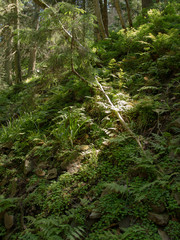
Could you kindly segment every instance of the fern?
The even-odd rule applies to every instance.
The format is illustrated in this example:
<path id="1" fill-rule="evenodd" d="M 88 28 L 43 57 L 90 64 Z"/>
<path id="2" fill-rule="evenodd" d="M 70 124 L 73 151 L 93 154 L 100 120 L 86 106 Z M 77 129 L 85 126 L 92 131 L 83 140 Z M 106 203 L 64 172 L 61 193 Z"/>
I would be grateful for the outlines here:
<path id="1" fill-rule="evenodd" d="M 64 239 L 69 240 L 74 240 L 81 239 L 83 235 L 84 231 L 84 229 L 83 228 L 79 226 L 75 227 L 71 227 L 71 226 L 68 222 L 74 214 L 73 211 L 69 211 L 68 210 L 67 215 L 61 215 L 60 217 L 54 216 L 50 216 L 46 218 L 35 219 L 35 218 L 30 216 L 26 217 L 29 221 L 29 226 L 33 227 L 33 231 L 33 232 L 37 233 L 35 235 L 31 233 L 32 230 L 29 229 L 30 234 L 26 232 L 24 236 L 30 237 L 34 237 L 34 239 L 54 240 L 60 240 Z M 25 239 L 27 238 L 22 238 Z"/>
<path id="2" fill-rule="evenodd" d="M 0 212 L 3 212 L 8 209 L 16 206 L 15 202 L 17 201 L 17 198 L 9 198 L 5 199 L 3 195 L 0 195 Z"/>
<path id="3" fill-rule="evenodd" d="M 110 183 L 105 183 L 104 186 L 111 192 L 119 193 L 124 194 L 126 194 L 128 191 L 128 187 L 125 185 L 119 185 L 118 183 L 114 182 Z"/>

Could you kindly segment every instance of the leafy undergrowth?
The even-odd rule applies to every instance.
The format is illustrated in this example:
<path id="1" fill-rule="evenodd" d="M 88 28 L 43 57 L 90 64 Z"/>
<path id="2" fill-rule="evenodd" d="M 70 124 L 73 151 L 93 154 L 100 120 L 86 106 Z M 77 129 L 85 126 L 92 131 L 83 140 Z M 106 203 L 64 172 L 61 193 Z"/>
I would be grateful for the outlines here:
<path id="1" fill-rule="evenodd" d="M 0 212 L 0 236 L 10 239 L 21 239 L 25 240 L 77 239 L 95 240 L 118 239 L 158 240 L 164 234 L 173 240 L 178 240 L 180 235 L 180 168 L 179 153 L 180 133 L 179 98 L 178 47 L 179 27 L 178 20 L 179 4 L 168 4 L 165 8 L 160 10 L 156 9 L 149 11 L 146 16 L 139 17 L 136 23 L 137 28 L 129 30 L 126 34 L 122 30 L 117 33 L 112 32 L 110 38 L 98 43 L 94 48 L 101 61 L 101 67 L 95 69 L 103 86 L 116 107 L 143 144 L 144 153 L 135 142 L 124 130 L 111 109 L 97 88 L 93 89 L 89 86 L 70 74 L 61 79 L 52 80 L 51 73 L 44 80 L 44 76 L 34 77 L 22 84 L 3 91 L 1 95 L 1 114 L 0 147 L 1 151 L 0 160 L 1 185 Z"/>

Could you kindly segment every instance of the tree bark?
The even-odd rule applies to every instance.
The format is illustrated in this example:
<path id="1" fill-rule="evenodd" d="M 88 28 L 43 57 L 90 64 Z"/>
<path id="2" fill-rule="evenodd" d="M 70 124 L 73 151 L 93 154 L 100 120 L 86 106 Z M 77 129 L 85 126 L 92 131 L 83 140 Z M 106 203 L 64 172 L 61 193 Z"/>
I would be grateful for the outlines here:
<path id="1" fill-rule="evenodd" d="M 119 1 L 120 0 L 113 0 L 115 7 L 119 17 L 121 24 L 123 29 L 126 29 L 125 23 L 122 13 L 121 7 Z"/>
<path id="2" fill-rule="evenodd" d="M 30 51 L 29 67 L 28 68 L 28 76 L 32 76 L 30 75 L 34 74 L 36 66 L 36 61 L 37 49 L 37 45 L 35 42 L 34 47 L 33 45 Z M 33 24 L 35 28 L 36 32 L 39 28 L 39 6 L 35 5 L 35 12 Z"/>
<path id="3" fill-rule="evenodd" d="M 102 17 L 101 12 L 99 1 L 100 0 L 93 0 L 94 4 L 95 15 L 96 15 L 99 28 L 102 40 L 103 39 L 107 37 L 107 36 L 104 25 Z"/>
<path id="4" fill-rule="evenodd" d="M 15 6 L 14 12 L 15 14 L 15 18 L 14 23 L 15 29 L 17 32 L 15 38 L 15 45 L 14 43 L 15 49 L 15 60 L 14 58 L 15 64 L 15 75 L 16 73 L 15 79 L 15 83 L 17 84 L 21 82 L 22 82 L 21 66 L 20 59 L 21 55 L 20 57 L 20 48 L 19 31 L 20 26 L 19 11 L 19 0 L 13 0 L 13 2 Z"/>
<path id="5" fill-rule="evenodd" d="M 12 33 L 9 27 L 8 28 L 6 32 L 5 41 L 6 41 L 5 56 L 5 61 L 4 65 L 5 71 L 5 81 L 6 81 L 8 85 L 12 85 L 12 71 L 11 73 L 12 69 Z"/>
<path id="6" fill-rule="evenodd" d="M 129 0 L 125 0 L 126 4 L 127 11 L 128 15 L 129 26 L 132 27 L 133 26 L 132 22 L 131 11 L 129 3 Z"/>
<path id="7" fill-rule="evenodd" d="M 108 26 L 108 9 L 107 0 L 104 0 L 104 3 L 102 7 L 102 16 L 105 29 L 107 37 L 109 35 Z"/>

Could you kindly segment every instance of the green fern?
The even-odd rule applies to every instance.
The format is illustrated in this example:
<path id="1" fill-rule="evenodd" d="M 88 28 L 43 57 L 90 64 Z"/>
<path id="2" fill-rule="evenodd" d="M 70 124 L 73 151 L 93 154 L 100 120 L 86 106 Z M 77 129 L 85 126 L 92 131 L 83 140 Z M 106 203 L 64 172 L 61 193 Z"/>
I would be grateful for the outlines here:
<path id="1" fill-rule="evenodd" d="M 15 202 L 17 201 L 17 198 L 7 198 L 5 199 L 3 195 L 0 195 L 0 212 L 3 212 L 8 209 L 16 206 Z"/>

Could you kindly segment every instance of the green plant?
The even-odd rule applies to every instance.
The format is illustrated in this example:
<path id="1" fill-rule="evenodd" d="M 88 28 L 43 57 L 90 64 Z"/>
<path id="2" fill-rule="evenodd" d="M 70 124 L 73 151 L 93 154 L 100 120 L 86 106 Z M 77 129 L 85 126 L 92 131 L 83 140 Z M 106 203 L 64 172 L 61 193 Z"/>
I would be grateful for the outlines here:
<path id="1" fill-rule="evenodd" d="M 166 226 L 165 230 L 168 234 L 169 237 L 173 240 L 177 240 L 179 239 L 180 231 L 180 223 L 175 221 L 170 220 L 168 226 Z"/>
<path id="2" fill-rule="evenodd" d="M 65 216 L 56 217 L 58 216 L 53 216 L 45 218 L 34 218 L 29 216 L 27 217 L 28 221 L 28 224 L 29 228 L 28 228 L 23 232 L 19 238 L 19 239 L 23 239 L 27 240 L 34 239 L 55 240 L 55 239 L 60 240 L 66 239 L 67 240 L 71 240 L 80 239 L 83 235 L 84 229 L 81 227 L 71 227 L 68 223 L 68 216 L 64 215 Z"/>
<path id="3" fill-rule="evenodd" d="M 6 198 L 2 195 L 0 195 L 0 211 L 1 213 L 4 212 L 4 211 L 14 207 L 16 207 L 16 203 L 17 199 L 15 198 Z"/>
<path id="4" fill-rule="evenodd" d="M 78 108 L 68 107 L 70 108 L 66 108 L 59 112 L 59 116 L 55 119 L 56 121 L 60 119 L 61 120 L 57 122 L 57 127 L 52 130 L 52 135 L 54 135 L 60 142 L 64 144 L 69 144 L 69 142 L 72 148 L 73 146 L 78 134 L 79 134 L 87 129 L 87 123 L 91 123 L 91 119 L 85 115 L 85 109 L 83 108 Z"/>

